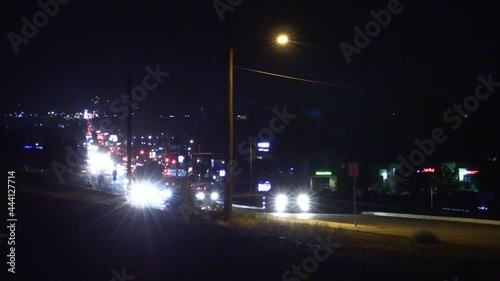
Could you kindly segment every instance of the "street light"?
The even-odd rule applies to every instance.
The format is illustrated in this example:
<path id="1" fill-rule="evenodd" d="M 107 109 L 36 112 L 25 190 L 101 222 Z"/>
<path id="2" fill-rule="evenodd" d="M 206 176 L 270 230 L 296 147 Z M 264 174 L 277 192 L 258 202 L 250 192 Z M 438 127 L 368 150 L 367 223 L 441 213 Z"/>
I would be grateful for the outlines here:
<path id="1" fill-rule="evenodd" d="M 288 36 L 286 35 L 281 35 L 277 37 L 277 43 L 283 45 L 288 43 Z"/>
<path id="2" fill-rule="evenodd" d="M 290 40 L 288 36 L 284 34 L 280 34 L 282 35 L 277 36 L 276 41 L 279 45 L 287 45 L 288 43 L 292 43 L 298 45 L 302 45 L 312 47 L 327 49 L 332 49 L 332 47 L 314 44 Z"/>

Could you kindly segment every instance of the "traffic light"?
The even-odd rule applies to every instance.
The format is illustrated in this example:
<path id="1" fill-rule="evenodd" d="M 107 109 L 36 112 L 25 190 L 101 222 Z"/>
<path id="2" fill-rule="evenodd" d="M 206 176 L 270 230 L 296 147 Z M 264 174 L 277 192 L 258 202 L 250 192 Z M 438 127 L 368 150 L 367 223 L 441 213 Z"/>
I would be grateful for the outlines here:
<path id="1" fill-rule="evenodd" d="M 112 172 L 113 177 L 113 181 L 116 181 L 117 177 L 117 170 L 113 170 L 113 174 Z"/>

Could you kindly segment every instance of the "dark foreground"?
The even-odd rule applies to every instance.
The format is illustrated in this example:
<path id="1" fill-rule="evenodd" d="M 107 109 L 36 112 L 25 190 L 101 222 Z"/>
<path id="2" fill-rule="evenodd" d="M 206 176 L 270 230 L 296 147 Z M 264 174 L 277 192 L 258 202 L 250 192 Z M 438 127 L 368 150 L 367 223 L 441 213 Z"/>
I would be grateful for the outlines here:
<path id="1" fill-rule="evenodd" d="M 336 247 L 323 246 L 322 251 L 315 250 L 318 245 L 300 245 L 277 237 L 249 235 L 204 222 L 194 216 L 187 219 L 171 212 L 133 209 L 114 200 L 75 200 L 71 198 L 55 197 L 33 192 L 22 192 L 19 185 L 16 200 L 16 223 L 15 274 L 6 271 L 9 267 L 4 261 L 1 266 L 9 278 L 1 280 L 49 280 L 53 281 L 100 280 L 107 281 L 148 280 L 301 280 L 445 280 L 443 275 L 433 277 L 415 276 L 390 266 L 383 268 L 364 262 L 357 262 L 339 258 Z M 304 265 L 311 270 L 309 274 L 302 268 L 294 274 L 294 267 Z M 7 252 L 5 240 L 1 243 L 3 262 Z M 460 280 L 475 280 L 474 275 L 469 278 Z M 284 276 L 287 270 L 291 271 Z"/>

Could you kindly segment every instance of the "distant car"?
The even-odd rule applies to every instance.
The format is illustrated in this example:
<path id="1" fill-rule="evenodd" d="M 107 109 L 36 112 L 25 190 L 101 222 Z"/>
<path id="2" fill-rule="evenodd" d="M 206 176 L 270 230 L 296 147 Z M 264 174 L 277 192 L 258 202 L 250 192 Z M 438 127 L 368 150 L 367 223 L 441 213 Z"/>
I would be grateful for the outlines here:
<path id="1" fill-rule="evenodd" d="M 266 200 L 266 208 L 269 212 L 286 213 L 306 213 L 313 212 L 316 208 L 315 200 L 315 196 L 307 189 L 282 189 L 280 190 L 272 190 L 265 194 Z"/>

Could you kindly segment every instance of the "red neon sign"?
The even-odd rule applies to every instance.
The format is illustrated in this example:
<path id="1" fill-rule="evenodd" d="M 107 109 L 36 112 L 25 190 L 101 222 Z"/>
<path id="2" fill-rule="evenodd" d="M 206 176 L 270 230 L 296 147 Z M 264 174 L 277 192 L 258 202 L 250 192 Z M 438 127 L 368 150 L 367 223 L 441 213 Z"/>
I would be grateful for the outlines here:
<path id="1" fill-rule="evenodd" d="M 467 173 L 465 174 L 477 174 L 478 172 L 478 170 L 469 170 L 465 172 Z"/>
<path id="2" fill-rule="evenodd" d="M 435 169 L 433 168 L 425 168 L 421 171 L 424 173 L 428 172 L 429 173 L 434 173 L 435 171 Z"/>

